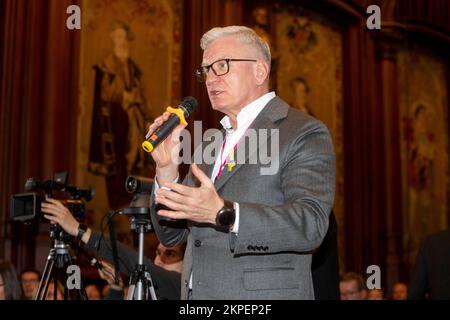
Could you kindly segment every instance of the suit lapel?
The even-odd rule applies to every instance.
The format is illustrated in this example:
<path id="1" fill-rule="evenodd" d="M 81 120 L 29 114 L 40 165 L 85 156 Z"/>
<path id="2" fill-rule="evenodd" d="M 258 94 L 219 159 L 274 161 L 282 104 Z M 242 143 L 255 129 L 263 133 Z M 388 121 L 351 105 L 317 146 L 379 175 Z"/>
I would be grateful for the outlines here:
<path id="1" fill-rule="evenodd" d="M 201 147 L 199 151 L 204 152 L 205 148 L 209 147 L 213 150 L 218 150 L 219 154 L 220 152 L 225 135 L 225 131 L 226 130 L 222 129 L 213 136 L 215 136 L 213 140 L 214 141 L 203 142 Z M 206 163 L 204 158 L 204 154 L 202 153 L 202 161 L 200 165 L 199 163 L 199 168 L 209 177 L 211 177 L 215 162 L 214 160 L 212 163 Z M 216 158 L 220 155 L 216 154 L 215 156 Z"/>
<path id="2" fill-rule="evenodd" d="M 258 139 L 258 146 L 261 146 L 266 143 L 271 133 L 271 129 L 279 128 L 275 122 L 286 117 L 289 107 L 286 103 L 276 96 L 264 108 L 256 118 L 249 128 L 254 130 Z M 257 147 L 255 152 L 250 152 L 249 145 L 250 144 L 249 139 L 245 142 L 244 135 L 239 144 L 245 143 L 245 150 L 243 146 L 237 148 L 245 151 L 245 160 L 242 164 L 242 159 L 231 171 L 227 171 L 229 167 L 225 166 L 220 176 L 216 178 L 215 183 L 214 182 L 217 191 L 224 186 L 227 181 L 245 164 L 248 164 L 250 156 L 254 159 L 260 159 L 254 154 L 259 152 Z M 259 141 L 258 129 L 267 129 L 267 133 L 265 141 Z M 240 159 L 238 153 L 236 160 Z"/>

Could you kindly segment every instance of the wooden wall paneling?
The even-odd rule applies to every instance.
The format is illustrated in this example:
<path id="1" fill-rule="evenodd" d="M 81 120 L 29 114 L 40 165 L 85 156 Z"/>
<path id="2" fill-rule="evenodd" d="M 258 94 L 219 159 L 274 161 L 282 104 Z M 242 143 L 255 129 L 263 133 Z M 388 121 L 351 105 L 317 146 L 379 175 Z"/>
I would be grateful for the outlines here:
<path id="1" fill-rule="evenodd" d="M 4 4 L 5 8 L 4 35 L 5 50 L 4 54 L 2 71 L 2 130 L 3 130 L 1 147 L 3 156 L 2 159 L 2 175 L 1 179 L 2 183 L 2 212 L 2 225 L 4 232 L 4 236 L 11 234 L 11 229 L 16 230 L 20 226 L 10 224 L 9 219 L 9 215 L 10 191 L 18 187 L 20 183 L 20 161 L 19 150 L 22 140 L 21 120 L 22 112 L 21 107 L 23 95 L 21 93 L 22 88 L 21 77 L 23 73 L 23 64 L 24 44 L 20 40 L 25 31 L 25 6 L 23 2 L 15 2 L 9 1 Z M 11 250 L 11 241 L 6 249 L 6 240 L 3 243 L 3 250 L 6 259 L 10 259 L 13 263 L 17 262 L 18 250 Z M 8 248 L 10 252 L 5 252 Z"/>
<path id="2" fill-rule="evenodd" d="M 344 30 L 343 43 L 343 58 L 344 72 L 343 77 L 344 81 L 343 92 L 344 106 L 343 110 L 344 122 L 344 174 L 346 183 L 344 200 L 345 206 L 345 229 L 338 230 L 345 233 L 345 246 L 344 250 L 346 255 L 345 266 L 341 266 L 344 272 L 352 270 L 359 271 L 362 264 L 362 257 L 360 253 L 363 249 L 363 240 L 360 235 L 362 234 L 363 218 L 364 210 L 362 205 L 363 201 L 363 188 L 361 187 L 360 178 L 363 174 L 364 168 L 362 159 L 363 155 L 362 144 L 363 146 L 363 135 L 360 133 L 362 124 L 363 114 L 360 91 L 360 86 L 362 82 L 361 75 L 359 72 L 359 52 L 360 42 L 359 31 L 357 25 L 352 25 Z"/>
<path id="3" fill-rule="evenodd" d="M 59 1 L 51 0 L 49 10 L 48 31 L 46 39 L 46 74 L 45 99 L 43 109 L 46 120 L 51 125 L 45 130 L 44 141 L 45 154 L 43 172 L 46 177 L 52 177 L 54 172 L 67 171 L 75 178 L 75 171 L 76 117 L 78 104 L 77 100 L 78 94 L 78 66 L 80 30 L 67 30 L 66 25 L 67 14 L 65 9 L 70 5 L 79 3 L 78 1 L 66 0 Z M 72 179 L 68 178 L 70 184 Z"/>
<path id="4" fill-rule="evenodd" d="M 447 69 L 446 67 L 447 75 L 447 100 L 449 105 L 448 106 L 448 110 L 447 114 L 450 114 L 450 63 L 447 59 Z M 450 203 L 447 203 L 447 222 L 449 229 L 450 227 Z M 448 135 L 450 138 L 450 117 L 449 115 L 447 120 L 448 126 Z M 447 191 L 447 201 L 450 201 L 450 185 Z M 450 50 L 447 50 L 448 54 L 449 56 L 450 54 Z"/>
<path id="5" fill-rule="evenodd" d="M 405 278 L 404 267 L 402 264 L 402 224 L 401 185 L 400 130 L 398 90 L 397 59 L 397 45 L 402 42 L 401 36 L 389 29 L 384 29 L 379 33 L 375 34 L 377 43 L 376 54 L 377 52 L 377 82 L 379 85 L 377 91 L 379 95 L 381 120 L 383 124 L 383 139 L 380 141 L 383 148 L 381 152 L 384 169 L 385 210 L 384 214 L 385 220 L 385 224 L 381 226 L 383 233 L 383 238 L 385 249 L 383 256 L 385 263 L 385 268 L 383 272 L 386 277 L 387 283 L 387 288 L 391 288 L 393 284 L 401 278 Z"/>
<path id="6" fill-rule="evenodd" d="M 216 127 L 221 116 L 216 112 L 212 112 L 204 84 L 197 82 L 193 74 L 194 70 L 200 66 L 203 52 L 200 47 L 200 40 L 202 35 L 208 30 L 213 27 L 223 25 L 225 18 L 224 2 L 215 0 L 212 1 L 204 0 L 197 1 L 191 0 L 186 2 L 184 7 L 185 13 L 184 26 L 183 71 L 182 69 L 183 88 L 182 92 L 183 96 L 191 95 L 197 98 L 199 102 L 199 108 L 195 115 L 194 120 L 203 120 L 203 128 Z"/>
<path id="7" fill-rule="evenodd" d="M 383 254 L 385 247 L 382 237 L 383 226 L 385 222 L 384 215 L 384 186 L 383 175 L 384 165 L 382 159 L 382 146 L 381 142 L 383 135 L 379 107 L 376 94 L 372 88 L 376 88 L 373 47 L 373 43 L 365 26 L 364 19 L 361 23 L 353 24 L 346 28 L 344 39 L 344 128 L 345 179 L 346 183 L 345 206 L 345 237 L 346 271 L 355 271 L 365 274 L 368 265 L 376 264 L 383 268 Z"/>
<path id="8" fill-rule="evenodd" d="M 382 142 L 384 138 L 384 124 L 380 104 L 380 96 L 377 90 L 380 84 L 376 78 L 375 53 L 375 45 L 372 37 L 377 31 L 368 30 L 365 25 L 364 19 L 361 28 L 361 34 L 364 44 L 361 50 L 361 56 L 365 58 L 362 60 L 361 71 L 364 75 L 364 80 L 363 91 L 365 115 L 367 123 L 367 138 L 364 143 L 365 157 L 364 161 L 368 163 L 362 179 L 365 180 L 367 201 L 364 205 L 366 209 L 366 217 L 365 226 L 367 229 L 367 233 L 363 235 L 365 244 L 363 267 L 364 274 L 368 266 L 373 265 L 379 266 L 382 272 L 382 276 L 385 276 L 385 253 L 387 244 L 386 241 L 386 203 L 385 174 L 386 164 L 384 160 L 384 150 Z"/>
<path id="9" fill-rule="evenodd" d="M 236 24 L 241 24 L 242 14 L 242 0 L 228 0 L 224 1 L 216 0 L 190 0 L 185 2 L 184 7 L 183 35 L 182 80 L 182 95 L 185 96 L 191 95 L 197 98 L 200 106 L 194 116 L 194 120 L 198 121 L 202 121 L 202 126 L 203 132 L 209 128 L 221 128 L 219 121 L 223 115 L 216 111 L 212 110 L 204 83 L 200 83 L 195 79 L 193 71 L 201 65 L 203 52 L 200 46 L 200 39 L 205 32 L 214 27 Z M 188 130 L 193 134 L 193 121 L 189 120 Z M 187 166 L 182 166 L 181 171 L 182 175 L 187 172 Z"/>

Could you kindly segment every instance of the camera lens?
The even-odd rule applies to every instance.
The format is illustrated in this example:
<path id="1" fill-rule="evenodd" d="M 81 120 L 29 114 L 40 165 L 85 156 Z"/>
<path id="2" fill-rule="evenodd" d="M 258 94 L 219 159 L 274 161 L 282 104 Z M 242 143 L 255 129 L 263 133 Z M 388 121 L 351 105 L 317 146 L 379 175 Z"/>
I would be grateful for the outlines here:
<path id="1" fill-rule="evenodd" d="M 125 183 L 125 188 L 127 192 L 132 193 L 136 192 L 136 191 L 138 187 L 138 181 L 135 177 L 131 176 L 128 176 Z"/>
<path id="2" fill-rule="evenodd" d="M 153 188 L 153 179 L 152 179 L 141 177 L 128 176 L 125 183 L 125 188 L 127 192 L 132 193 L 151 193 Z"/>

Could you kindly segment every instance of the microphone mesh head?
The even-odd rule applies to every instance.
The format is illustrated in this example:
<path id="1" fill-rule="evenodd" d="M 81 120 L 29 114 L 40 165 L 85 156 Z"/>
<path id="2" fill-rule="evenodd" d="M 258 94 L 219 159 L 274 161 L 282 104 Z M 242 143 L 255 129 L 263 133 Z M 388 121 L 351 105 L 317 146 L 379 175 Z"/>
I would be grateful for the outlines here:
<path id="1" fill-rule="evenodd" d="M 180 101 L 180 105 L 183 106 L 187 114 L 184 115 L 187 117 L 188 117 L 195 111 L 198 106 L 198 102 L 197 99 L 191 96 L 187 96 L 189 97 L 185 97 L 181 103 Z"/>

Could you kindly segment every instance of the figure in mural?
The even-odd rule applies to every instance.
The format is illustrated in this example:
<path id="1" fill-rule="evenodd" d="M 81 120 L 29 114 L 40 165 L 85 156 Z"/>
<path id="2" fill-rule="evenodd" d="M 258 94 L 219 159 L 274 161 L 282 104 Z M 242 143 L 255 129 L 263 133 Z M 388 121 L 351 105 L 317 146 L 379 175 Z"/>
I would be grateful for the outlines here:
<path id="1" fill-rule="evenodd" d="M 146 156 L 140 146 L 142 138 L 145 134 L 145 129 L 152 120 L 147 111 L 141 81 L 142 72 L 130 56 L 130 50 L 133 34 L 130 28 L 126 23 L 119 21 L 113 24 L 110 35 L 113 45 L 113 52 L 109 54 L 98 64 L 94 66 L 95 74 L 94 101 L 89 160 L 89 170 L 93 173 L 105 176 L 110 208 L 116 208 L 127 204 L 130 200 L 124 189 L 124 185 L 127 175 L 151 175 L 150 157 Z"/>
<path id="2" fill-rule="evenodd" d="M 292 45 L 291 49 L 293 53 L 302 54 L 306 53 L 313 46 L 317 44 L 317 37 L 313 29 L 311 20 L 307 17 L 298 16 L 293 18 L 288 26 L 286 33 L 286 36 L 292 41 Z"/>
<path id="3" fill-rule="evenodd" d="M 270 48 L 272 57 L 270 74 L 271 74 L 269 86 L 271 90 L 275 90 L 276 86 L 276 75 L 278 56 L 271 37 L 270 32 L 269 21 L 269 17 L 268 8 L 261 6 L 259 6 L 252 10 L 253 24 L 252 28 L 259 36 L 267 42 Z"/>
<path id="4" fill-rule="evenodd" d="M 415 110 L 412 125 L 412 133 L 411 146 L 409 160 L 409 186 L 417 192 L 419 192 L 426 189 L 430 184 L 430 173 L 432 166 L 435 153 L 434 140 L 434 135 L 430 127 L 427 126 L 427 111 L 425 105 L 419 104 Z"/>
<path id="5" fill-rule="evenodd" d="M 429 118 L 429 110 L 424 104 L 418 104 L 414 109 L 413 117 L 407 120 L 406 127 L 406 139 L 408 143 L 408 174 L 409 218 L 409 237 L 407 247 L 411 249 L 418 247 L 424 236 L 430 232 L 428 229 L 429 223 L 428 223 L 432 200 L 430 195 L 433 164 L 436 151 L 434 138 L 433 127 Z M 410 263 L 415 256 L 415 252 L 410 252 Z"/>
<path id="6" fill-rule="evenodd" d="M 271 38 L 269 33 L 268 18 L 268 12 L 266 8 L 261 6 L 255 8 L 252 12 L 254 23 L 253 28 L 258 35 L 266 41 L 269 45 L 271 48 Z"/>
<path id="7" fill-rule="evenodd" d="M 314 115 L 313 114 L 311 110 L 307 104 L 307 96 L 310 90 L 308 85 L 305 79 L 301 77 L 297 77 L 293 79 L 291 83 L 294 96 L 294 100 L 293 101 L 292 106 L 305 113 L 310 115 Z"/>

